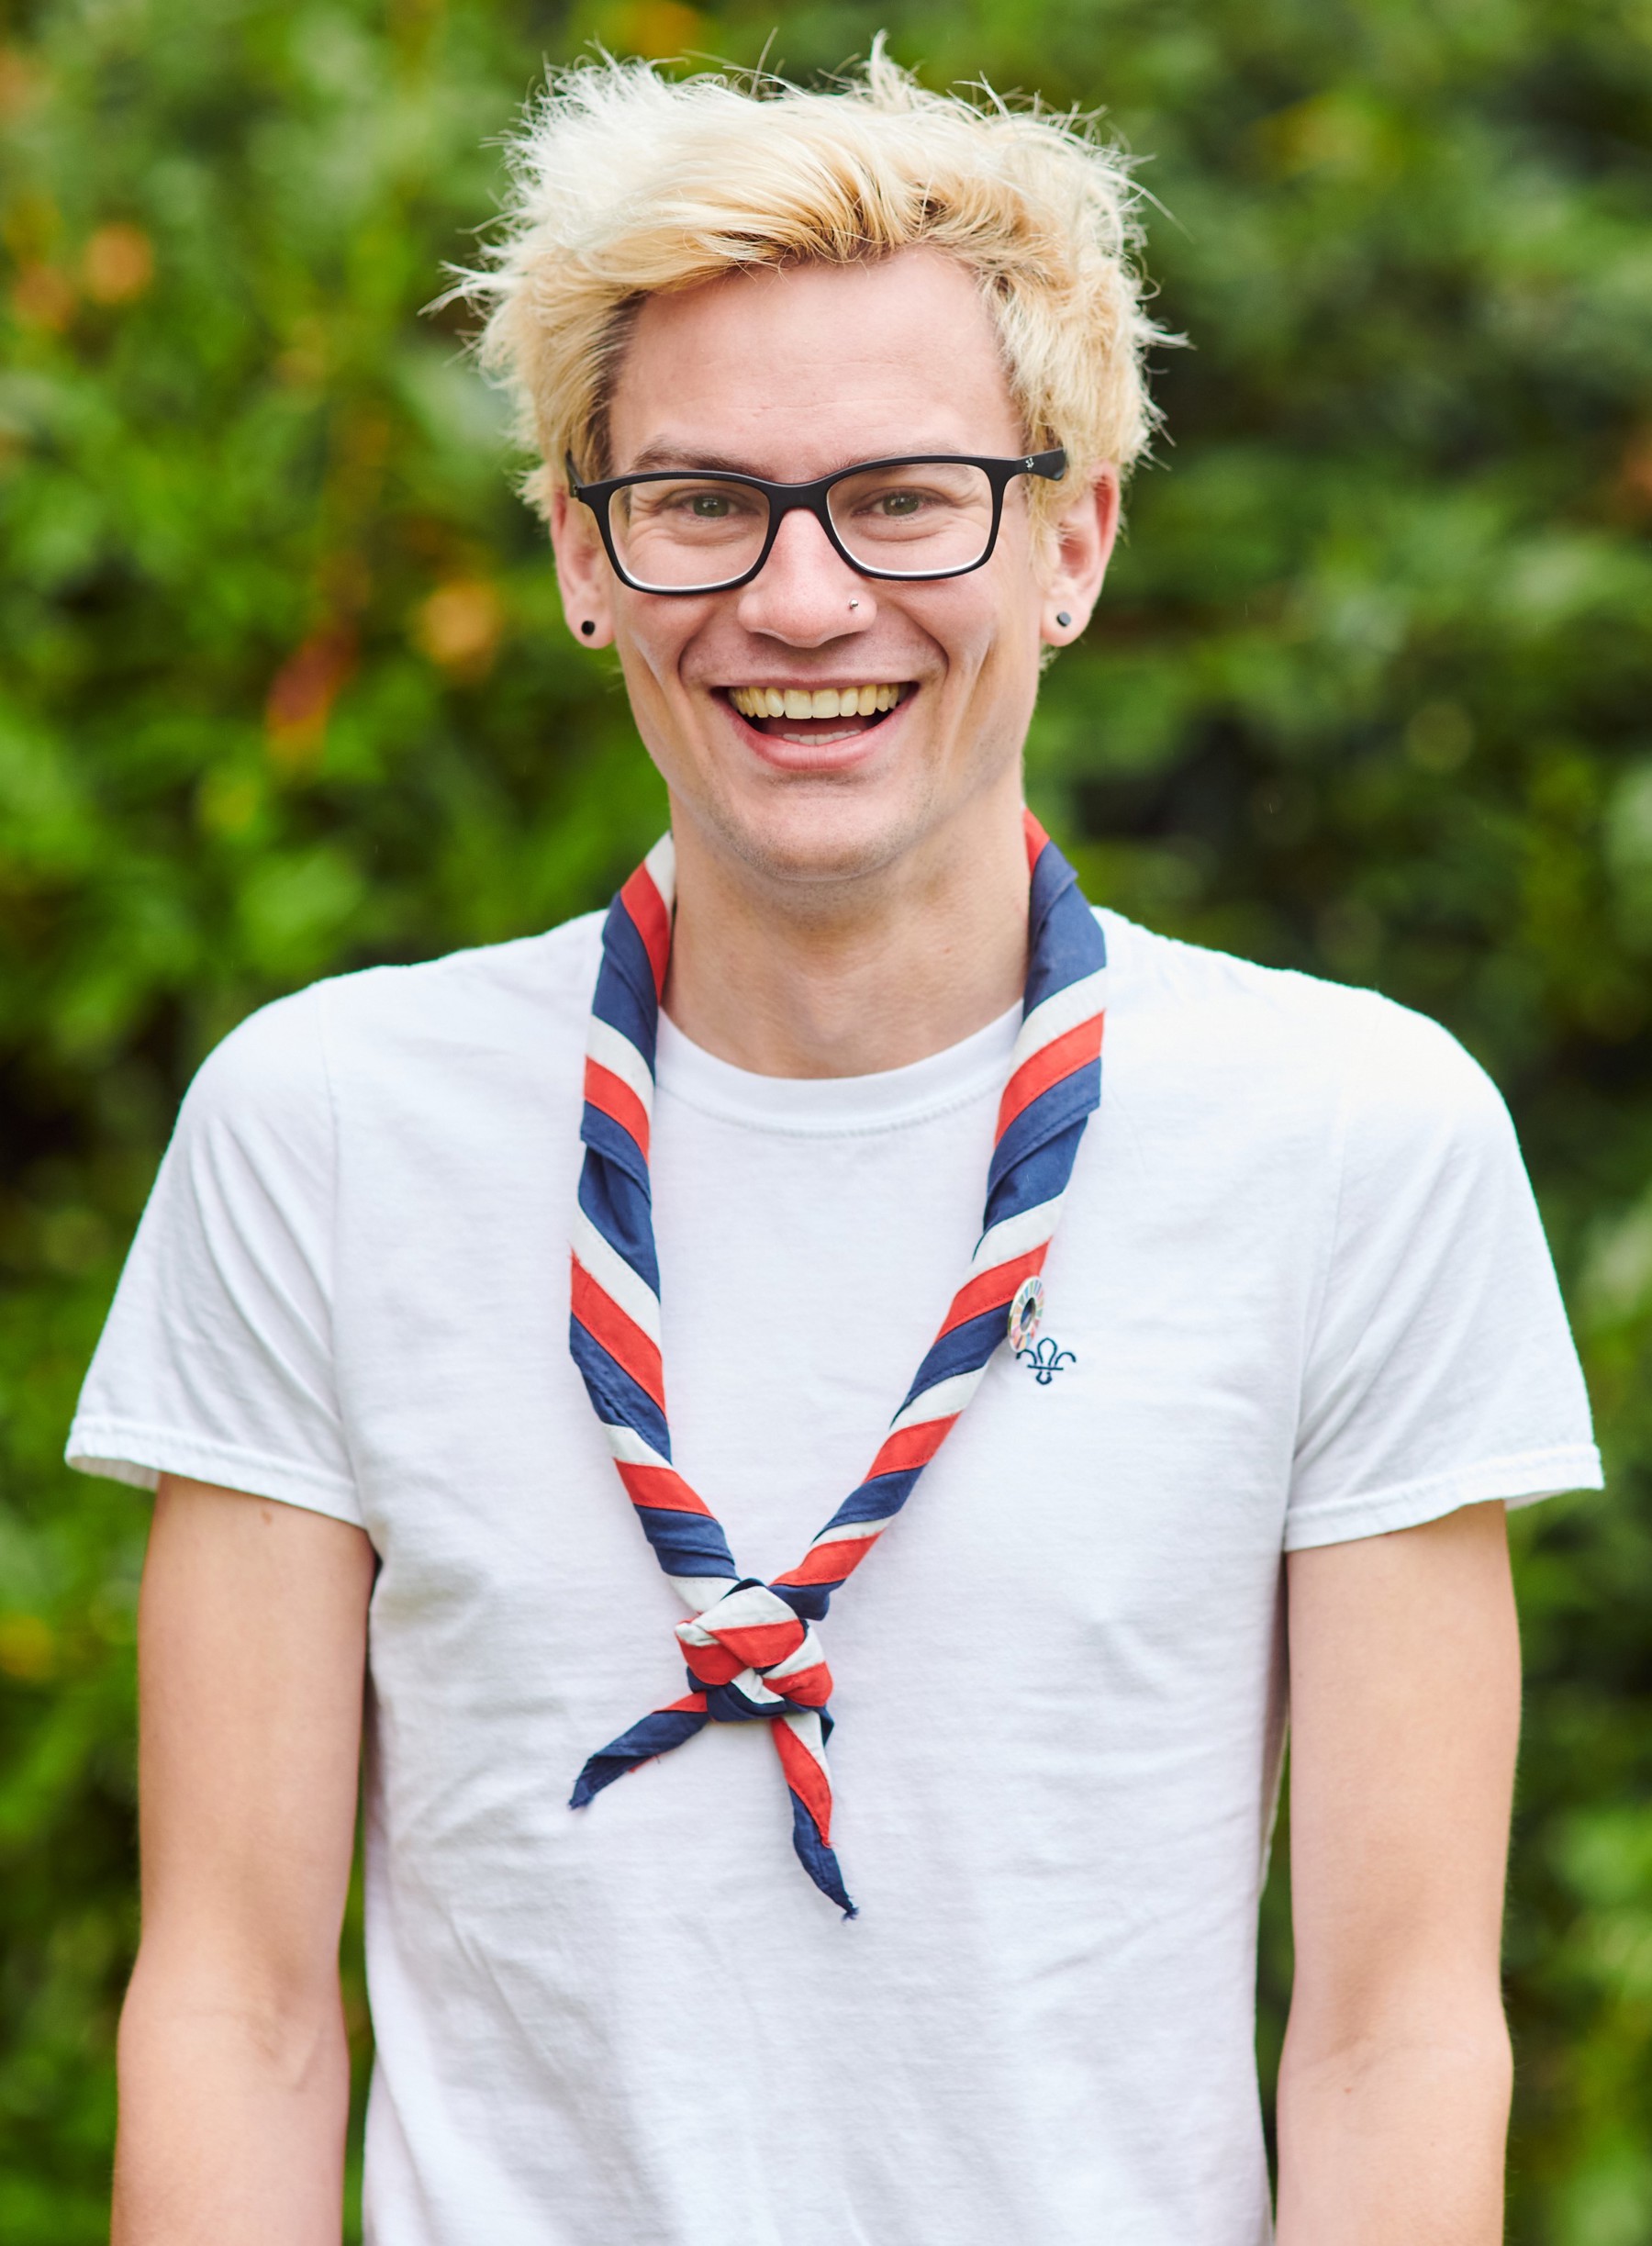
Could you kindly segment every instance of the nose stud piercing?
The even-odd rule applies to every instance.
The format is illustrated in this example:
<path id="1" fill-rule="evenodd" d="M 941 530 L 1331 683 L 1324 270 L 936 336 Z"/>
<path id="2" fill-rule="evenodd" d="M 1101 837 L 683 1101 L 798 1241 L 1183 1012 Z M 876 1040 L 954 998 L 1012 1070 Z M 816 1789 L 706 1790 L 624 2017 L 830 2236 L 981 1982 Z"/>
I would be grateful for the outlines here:
<path id="1" fill-rule="evenodd" d="M 583 620 L 580 628 L 582 634 L 588 637 L 593 635 L 596 628 L 594 620 Z"/>
<path id="2" fill-rule="evenodd" d="M 1056 617 L 1058 626 L 1065 629 L 1070 626 L 1072 619 L 1069 613 L 1066 611 L 1058 611 Z"/>
<path id="3" fill-rule="evenodd" d="M 858 598 L 851 598 L 848 604 L 849 609 L 853 611 L 858 609 L 860 605 Z"/>

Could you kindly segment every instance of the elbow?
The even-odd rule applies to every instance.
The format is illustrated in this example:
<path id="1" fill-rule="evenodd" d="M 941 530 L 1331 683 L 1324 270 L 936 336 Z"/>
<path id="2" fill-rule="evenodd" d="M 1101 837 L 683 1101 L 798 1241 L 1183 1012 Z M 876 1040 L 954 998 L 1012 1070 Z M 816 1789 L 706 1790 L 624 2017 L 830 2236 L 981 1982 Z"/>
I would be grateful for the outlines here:
<path id="1" fill-rule="evenodd" d="M 173 2061 L 187 2058 L 193 2071 L 204 2069 L 258 2078 L 279 2095 L 306 2098 L 348 2077 L 348 2046 L 337 1974 L 324 1981 L 239 1970 L 229 1961 L 183 1955 L 145 1940 L 140 1948 L 119 2022 L 117 2064 L 123 2079 L 136 2068 L 147 2073 L 162 2053 Z"/>
<path id="2" fill-rule="evenodd" d="M 1381 2004 L 1326 2009 L 1293 2004 L 1280 2065 L 1278 2097 L 1282 2128 L 1289 2114 L 1362 2116 L 1368 2124 L 1405 2113 L 1412 2128 L 1441 2127 L 1500 2151 L 1506 2135 L 1514 2078 L 1512 2044 L 1499 1991 L 1453 1985 L 1443 1977 L 1434 1984 Z"/>

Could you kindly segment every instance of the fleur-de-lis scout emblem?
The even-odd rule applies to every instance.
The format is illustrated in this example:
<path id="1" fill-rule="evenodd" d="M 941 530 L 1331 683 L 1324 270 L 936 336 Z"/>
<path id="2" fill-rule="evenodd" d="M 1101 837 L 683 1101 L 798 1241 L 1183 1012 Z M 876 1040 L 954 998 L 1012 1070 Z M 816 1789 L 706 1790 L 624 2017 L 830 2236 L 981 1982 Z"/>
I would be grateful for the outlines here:
<path id="1" fill-rule="evenodd" d="M 1057 1372 L 1077 1361 L 1075 1352 L 1059 1347 L 1053 1337 L 1046 1336 L 1032 1346 L 1023 1346 L 1016 1352 L 1018 1359 L 1027 1364 L 1040 1386 L 1049 1386 Z"/>

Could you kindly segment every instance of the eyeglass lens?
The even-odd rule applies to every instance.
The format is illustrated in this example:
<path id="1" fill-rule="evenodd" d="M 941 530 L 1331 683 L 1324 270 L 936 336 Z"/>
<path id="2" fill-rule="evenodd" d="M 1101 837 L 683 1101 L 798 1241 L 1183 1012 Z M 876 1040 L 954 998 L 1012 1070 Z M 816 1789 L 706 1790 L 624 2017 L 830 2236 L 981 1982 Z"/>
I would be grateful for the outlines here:
<path id="1" fill-rule="evenodd" d="M 972 567 L 984 558 L 991 539 L 994 508 L 992 485 L 985 470 L 954 461 L 935 461 L 895 467 L 852 471 L 830 486 L 826 501 L 835 533 L 854 560 L 877 572 L 923 577 Z M 755 566 L 769 532 L 770 503 L 762 491 L 707 475 L 686 475 L 622 486 L 609 500 L 609 523 L 617 554 L 627 575 L 640 585 L 665 589 L 711 589 L 732 582 Z"/>

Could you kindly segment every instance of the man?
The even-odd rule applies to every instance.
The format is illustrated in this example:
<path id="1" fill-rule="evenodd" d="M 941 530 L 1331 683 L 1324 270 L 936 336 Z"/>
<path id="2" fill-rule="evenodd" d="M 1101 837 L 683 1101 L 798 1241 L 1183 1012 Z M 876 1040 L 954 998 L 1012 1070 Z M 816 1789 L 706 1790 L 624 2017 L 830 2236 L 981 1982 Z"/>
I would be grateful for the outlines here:
<path id="1" fill-rule="evenodd" d="M 770 95 L 609 66 L 577 75 L 536 116 L 491 300 L 490 349 L 525 399 L 570 627 L 618 654 L 673 825 L 608 916 L 427 967 L 344 978 L 266 1009 L 219 1048 L 192 1090 L 84 1395 L 71 1456 L 160 1489 L 141 1611 L 144 1935 L 122 2026 L 117 2246 L 306 2246 L 338 2236 L 347 2081 L 336 1972 L 367 1680 L 367 1950 L 378 2050 L 367 2148 L 367 2233 L 381 2246 L 1256 2246 L 1271 2221 L 1253 2061 L 1255 1927 L 1289 1679 L 1297 1979 L 1278 2098 L 1283 2246 L 1492 2246 L 1511 2072 L 1497 1959 L 1519 1680 L 1503 1507 L 1599 1479 L 1581 1385 L 1519 1156 L 1496 1093 L 1443 1031 L 1379 1000 L 1171 944 L 1085 903 L 1021 803 L 1021 756 L 1042 661 L 1085 629 L 1148 421 L 1123 180 L 1108 155 L 1055 124 L 922 95 L 881 57 L 846 91 Z"/>

